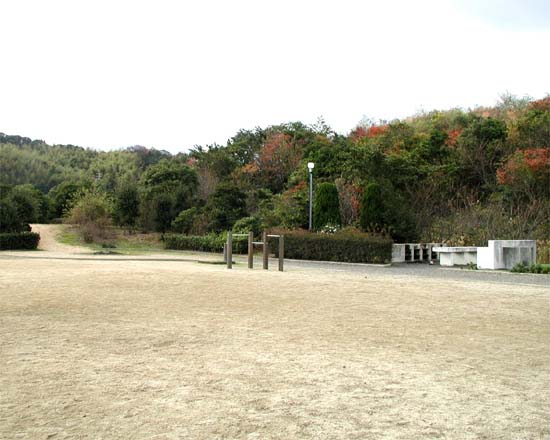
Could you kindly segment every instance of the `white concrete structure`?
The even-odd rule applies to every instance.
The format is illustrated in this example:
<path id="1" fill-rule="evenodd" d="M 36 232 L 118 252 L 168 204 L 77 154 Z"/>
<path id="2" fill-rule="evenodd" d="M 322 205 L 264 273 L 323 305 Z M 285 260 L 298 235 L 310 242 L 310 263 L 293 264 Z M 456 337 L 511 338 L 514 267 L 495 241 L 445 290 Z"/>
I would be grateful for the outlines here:
<path id="1" fill-rule="evenodd" d="M 404 244 L 393 244 L 392 247 L 392 263 L 404 263 L 406 260 L 406 245 Z"/>
<path id="2" fill-rule="evenodd" d="M 437 255 L 433 251 L 434 247 L 440 246 L 440 243 L 406 243 L 402 244 L 393 244 L 392 249 L 392 263 L 417 262 L 429 262 L 437 259 Z"/>
<path id="3" fill-rule="evenodd" d="M 488 240 L 488 247 L 477 247 L 477 266 L 481 269 L 512 269 L 516 264 L 521 263 L 528 265 L 536 263 L 536 240 Z"/>
<path id="4" fill-rule="evenodd" d="M 432 250 L 438 254 L 441 266 L 468 265 L 466 264 L 477 264 L 477 247 L 434 247 Z"/>

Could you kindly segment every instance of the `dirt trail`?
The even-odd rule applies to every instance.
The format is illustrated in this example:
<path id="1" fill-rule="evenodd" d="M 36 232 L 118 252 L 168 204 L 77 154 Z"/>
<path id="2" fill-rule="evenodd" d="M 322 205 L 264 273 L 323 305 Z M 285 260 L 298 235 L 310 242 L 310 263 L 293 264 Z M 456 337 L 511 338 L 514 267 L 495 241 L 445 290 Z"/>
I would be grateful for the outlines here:
<path id="1" fill-rule="evenodd" d="M 58 252 L 73 254 L 90 253 L 89 249 L 82 247 L 68 245 L 58 242 L 57 237 L 62 231 L 62 225 L 44 224 L 32 224 L 32 231 L 40 234 L 40 240 L 38 248 L 43 251 Z"/>

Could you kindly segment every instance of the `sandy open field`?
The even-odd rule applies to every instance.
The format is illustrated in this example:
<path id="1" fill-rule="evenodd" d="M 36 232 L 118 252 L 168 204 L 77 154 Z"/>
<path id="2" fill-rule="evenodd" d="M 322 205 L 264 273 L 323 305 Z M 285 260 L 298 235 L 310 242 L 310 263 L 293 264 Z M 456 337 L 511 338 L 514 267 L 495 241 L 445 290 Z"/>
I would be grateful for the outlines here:
<path id="1" fill-rule="evenodd" d="M 500 283 L 432 280 L 403 276 L 368 275 L 312 269 L 292 269 L 285 273 L 246 270 L 243 264 L 228 272 L 223 266 L 173 261 L 89 261 L 10 258 L 5 252 L 0 261 L 0 438 L 49 439 L 266 439 L 417 439 L 550 439 L 550 287 Z"/>

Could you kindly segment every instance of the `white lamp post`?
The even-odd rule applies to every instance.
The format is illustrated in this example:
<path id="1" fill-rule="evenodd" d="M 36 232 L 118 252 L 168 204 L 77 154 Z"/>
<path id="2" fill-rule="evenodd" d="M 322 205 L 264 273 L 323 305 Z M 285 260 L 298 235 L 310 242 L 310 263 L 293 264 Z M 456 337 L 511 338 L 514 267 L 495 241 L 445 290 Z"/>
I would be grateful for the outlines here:
<path id="1" fill-rule="evenodd" d="M 309 173 L 309 231 L 312 231 L 313 227 L 312 218 L 313 207 L 312 209 L 313 188 L 313 179 L 312 175 L 314 166 L 314 162 L 308 162 L 307 167 L 308 165 Z"/>

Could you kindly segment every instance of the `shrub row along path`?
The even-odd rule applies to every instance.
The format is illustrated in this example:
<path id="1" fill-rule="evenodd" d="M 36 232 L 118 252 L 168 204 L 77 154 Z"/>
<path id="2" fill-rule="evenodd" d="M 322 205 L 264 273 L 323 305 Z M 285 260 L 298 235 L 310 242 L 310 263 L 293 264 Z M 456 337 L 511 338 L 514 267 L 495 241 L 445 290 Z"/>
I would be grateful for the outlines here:
<path id="1" fill-rule="evenodd" d="M 149 261 L 22 258 L 21 254 L 72 255 L 58 250 L 0 254 L 0 438 L 58 439 L 79 438 L 129 439 L 228 438 L 319 439 L 400 439 L 423 438 L 464 439 L 550 439 L 550 350 L 550 288 L 514 282 L 521 277 L 501 275 L 507 282 L 471 279 L 443 279 L 412 275 L 375 268 L 368 273 L 293 266 L 288 272 L 253 270 L 237 264 L 231 272 L 222 266 L 176 261 Z"/>

